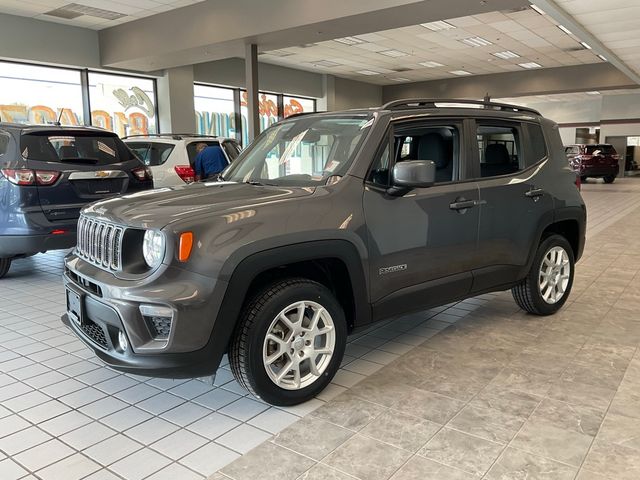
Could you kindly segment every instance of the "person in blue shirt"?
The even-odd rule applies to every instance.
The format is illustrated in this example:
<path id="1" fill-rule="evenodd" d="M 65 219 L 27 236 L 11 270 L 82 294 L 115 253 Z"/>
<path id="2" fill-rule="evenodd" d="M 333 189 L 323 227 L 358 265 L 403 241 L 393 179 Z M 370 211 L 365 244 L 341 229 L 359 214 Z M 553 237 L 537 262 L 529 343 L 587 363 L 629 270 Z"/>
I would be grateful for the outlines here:
<path id="1" fill-rule="evenodd" d="M 208 145 L 204 143 L 199 143 L 196 147 L 197 154 L 194 162 L 195 178 L 196 181 L 204 180 L 216 174 L 218 174 L 227 167 L 228 162 L 221 147 L 217 145 Z"/>

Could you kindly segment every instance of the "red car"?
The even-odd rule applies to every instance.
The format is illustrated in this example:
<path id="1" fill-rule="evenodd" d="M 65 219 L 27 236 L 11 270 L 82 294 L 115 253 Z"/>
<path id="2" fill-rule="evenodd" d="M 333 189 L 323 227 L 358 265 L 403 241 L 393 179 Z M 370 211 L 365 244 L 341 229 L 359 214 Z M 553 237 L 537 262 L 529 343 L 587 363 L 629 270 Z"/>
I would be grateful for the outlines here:
<path id="1" fill-rule="evenodd" d="M 589 177 L 599 177 L 604 179 L 605 183 L 613 183 L 619 172 L 619 163 L 620 157 L 613 146 L 609 144 L 578 144 L 565 146 L 565 151 L 571 166 L 580 175 L 582 183 Z"/>

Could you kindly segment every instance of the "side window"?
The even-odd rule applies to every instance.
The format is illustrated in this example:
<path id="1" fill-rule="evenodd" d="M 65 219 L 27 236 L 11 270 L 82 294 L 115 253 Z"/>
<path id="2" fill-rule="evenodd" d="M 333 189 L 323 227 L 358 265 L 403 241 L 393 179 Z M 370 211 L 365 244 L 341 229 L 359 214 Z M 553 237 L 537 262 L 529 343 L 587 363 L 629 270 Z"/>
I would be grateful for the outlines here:
<path id="1" fill-rule="evenodd" d="M 569 156 L 574 156 L 580 154 L 579 147 L 575 146 L 567 146 L 569 147 L 565 147 L 565 153 Z"/>
<path id="2" fill-rule="evenodd" d="M 395 131 L 396 156 L 395 162 L 418 160 L 429 160 L 434 162 L 436 166 L 436 183 L 446 183 L 454 180 L 454 166 L 458 164 L 460 139 L 459 131 L 456 126 L 448 125 L 438 125 L 419 123 L 398 126 Z"/>
<path id="3" fill-rule="evenodd" d="M 5 154 L 7 150 L 9 143 L 10 139 L 9 135 L 8 135 L 4 133 L 0 133 L 0 156 Z"/>
<path id="4" fill-rule="evenodd" d="M 477 126 L 477 141 L 479 152 L 481 178 L 512 174 L 517 172 L 523 169 L 524 165 L 520 148 L 520 137 L 518 128 L 501 125 L 494 125 L 483 123 Z"/>
<path id="5" fill-rule="evenodd" d="M 527 166 L 530 166 L 535 164 L 547 156 L 547 150 L 544 135 L 541 126 L 536 124 L 527 124 L 527 126 L 529 137 L 529 148 Z"/>
<path id="6" fill-rule="evenodd" d="M 390 172 L 390 164 L 389 145 L 387 142 L 386 146 L 382 152 L 377 158 L 372 167 L 367 178 L 368 181 L 377 185 L 386 187 L 389 186 Z"/>

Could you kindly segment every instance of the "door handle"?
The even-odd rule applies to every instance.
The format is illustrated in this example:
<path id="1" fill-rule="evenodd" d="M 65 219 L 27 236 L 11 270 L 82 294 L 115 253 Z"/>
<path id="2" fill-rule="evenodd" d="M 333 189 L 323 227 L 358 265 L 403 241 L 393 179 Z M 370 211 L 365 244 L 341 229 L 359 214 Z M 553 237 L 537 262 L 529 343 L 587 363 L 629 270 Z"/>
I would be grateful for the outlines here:
<path id="1" fill-rule="evenodd" d="M 533 188 L 526 192 L 525 191 L 525 196 L 532 199 L 536 200 L 540 197 L 544 195 L 545 191 L 543 189 L 537 188 Z"/>
<path id="2" fill-rule="evenodd" d="M 452 210 L 461 211 L 469 209 L 479 205 L 486 204 L 486 201 L 480 200 L 467 200 L 461 199 L 458 201 L 456 201 L 450 204 L 449 208 Z"/>

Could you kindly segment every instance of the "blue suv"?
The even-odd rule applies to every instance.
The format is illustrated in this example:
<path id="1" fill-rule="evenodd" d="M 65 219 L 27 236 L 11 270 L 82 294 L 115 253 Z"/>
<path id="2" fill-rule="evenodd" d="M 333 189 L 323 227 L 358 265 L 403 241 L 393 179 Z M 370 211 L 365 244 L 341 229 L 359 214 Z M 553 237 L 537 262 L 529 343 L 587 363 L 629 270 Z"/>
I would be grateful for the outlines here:
<path id="1" fill-rule="evenodd" d="M 8 272 L 12 259 L 29 256 L 49 250 L 72 248 L 76 242 L 76 230 L 80 209 L 88 203 L 114 196 L 153 188 L 153 180 L 151 172 L 115 134 L 98 128 L 0 123 L 0 279 Z"/>

